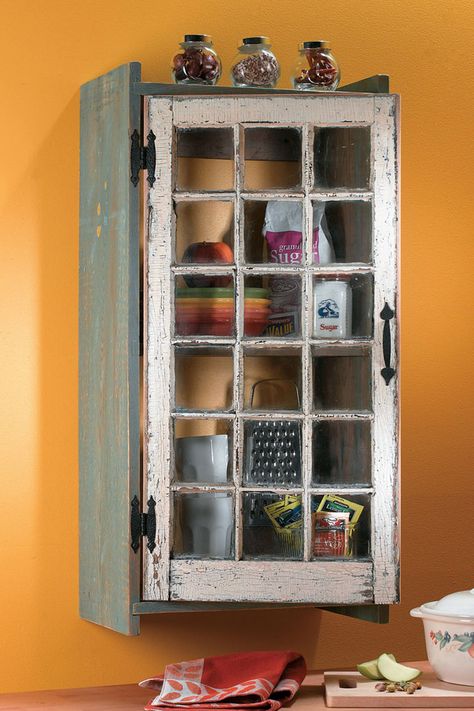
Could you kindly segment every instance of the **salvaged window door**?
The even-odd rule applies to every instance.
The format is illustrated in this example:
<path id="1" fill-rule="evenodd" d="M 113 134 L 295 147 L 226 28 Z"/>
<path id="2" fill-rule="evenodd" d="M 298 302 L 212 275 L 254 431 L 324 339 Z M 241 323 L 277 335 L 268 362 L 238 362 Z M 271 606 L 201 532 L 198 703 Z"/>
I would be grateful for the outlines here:
<path id="1" fill-rule="evenodd" d="M 143 599 L 338 604 L 390 603 L 398 600 L 398 448 L 396 303 L 397 299 L 397 99 L 393 96 L 332 95 L 328 96 L 153 96 L 145 100 L 146 130 L 156 135 L 156 182 L 147 190 L 144 283 L 144 500 L 154 497 L 157 515 L 156 549 L 143 552 Z"/>

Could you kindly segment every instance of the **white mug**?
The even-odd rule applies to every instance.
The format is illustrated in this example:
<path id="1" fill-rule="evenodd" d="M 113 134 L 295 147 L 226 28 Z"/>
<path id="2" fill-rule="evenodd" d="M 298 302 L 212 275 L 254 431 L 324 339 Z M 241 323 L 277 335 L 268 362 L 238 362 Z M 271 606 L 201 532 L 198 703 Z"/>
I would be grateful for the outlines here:
<path id="1" fill-rule="evenodd" d="M 180 497 L 182 502 L 181 515 L 181 523 L 184 553 L 216 558 L 228 558 L 231 554 L 233 527 L 233 497 L 223 493 L 205 493 L 203 494 L 185 494 Z"/>
<path id="2" fill-rule="evenodd" d="M 228 479 L 229 449 L 229 438 L 227 434 L 199 436 L 177 438 L 175 447 L 176 457 L 176 468 L 178 481 L 189 482 L 214 483 L 226 483 Z"/>

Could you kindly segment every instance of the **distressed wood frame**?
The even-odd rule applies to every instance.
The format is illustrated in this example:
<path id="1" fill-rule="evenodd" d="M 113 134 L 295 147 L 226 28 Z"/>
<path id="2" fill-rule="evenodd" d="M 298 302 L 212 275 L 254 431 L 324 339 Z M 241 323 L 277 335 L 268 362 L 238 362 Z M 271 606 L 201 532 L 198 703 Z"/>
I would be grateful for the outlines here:
<path id="1" fill-rule="evenodd" d="M 140 128 L 141 109 L 140 100 L 131 87 L 140 80 L 140 64 L 134 63 L 122 66 L 84 85 L 81 89 L 80 263 L 79 372 L 80 567 L 80 615 L 85 619 L 126 634 L 138 634 L 139 618 L 133 615 L 133 605 L 139 601 L 141 577 L 140 560 L 130 547 L 130 504 L 133 497 L 140 495 L 139 368 L 139 229 L 140 197 L 129 176 L 129 140 L 132 133 Z"/>
<path id="2" fill-rule="evenodd" d="M 399 558 L 398 547 L 399 492 L 398 473 L 398 376 L 387 387 L 382 378 L 382 320 L 378 317 L 386 301 L 398 315 L 397 260 L 398 218 L 397 136 L 398 104 L 396 96 L 329 96 L 199 96 L 151 97 L 145 101 L 147 124 L 157 136 L 157 182 L 148 192 L 148 221 L 145 278 L 145 387 L 146 413 L 144 496 L 154 496 L 158 502 L 157 549 L 151 554 L 144 552 L 143 601 L 173 600 L 339 604 L 386 604 L 398 601 Z M 234 423 L 234 436 L 241 462 L 242 449 L 240 415 L 259 417 L 263 413 L 243 411 L 242 388 L 238 379 L 242 369 L 243 275 L 254 271 L 260 274 L 276 272 L 278 265 L 243 265 L 243 243 L 239 210 L 235 210 L 235 230 L 236 284 L 237 338 L 173 338 L 171 330 L 174 314 L 171 274 L 203 271 L 200 267 L 172 266 L 172 238 L 174 226 L 172 200 L 233 199 L 238 207 L 242 199 L 303 198 L 306 242 L 304 263 L 284 271 L 304 276 L 305 329 L 299 344 L 303 353 L 303 414 L 274 413 L 267 417 L 304 420 L 305 523 L 304 560 L 300 562 L 239 561 L 242 545 L 239 510 L 236 503 L 236 552 L 234 561 L 170 560 L 170 491 L 190 488 L 170 485 L 173 460 L 170 404 L 173 400 L 173 345 L 234 345 L 234 407 L 238 413 L 187 412 L 186 417 L 230 417 Z M 310 561 L 310 495 L 319 491 L 310 486 L 312 420 L 316 419 L 371 419 L 373 429 L 372 486 L 356 492 L 371 494 L 371 561 Z M 314 275 L 341 272 L 374 274 L 374 335 L 370 342 L 372 362 L 373 413 L 311 413 L 311 348 L 332 344 L 312 339 L 309 330 Z M 239 163 L 242 125 L 299 126 L 303 131 L 305 192 L 245 193 Z M 235 193 L 173 193 L 174 127 L 234 127 L 236 158 Z M 360 264 L 320 266 L 312 264 L 312 200 L 373 200 L 373 265 Z M 372 191 L 313 190 L 311 143 L 313 126 L 349 127 L 368 126 L 371 130 Z M 398 332 L 395 318 L 392 322 L 393 351 L 398 368 Z M 257 348 L 286 346 L 257 339 L 244 345 Z M 229 268 L 205 267 L 206 273 L 229 273 Z M 344 349 L 361 341 L 333 342 L 334 347 Z M 234 465 L 234 487 L 241 489 L 240 473 Z M 351 489 L 337 489 L 342 495 Z"/>

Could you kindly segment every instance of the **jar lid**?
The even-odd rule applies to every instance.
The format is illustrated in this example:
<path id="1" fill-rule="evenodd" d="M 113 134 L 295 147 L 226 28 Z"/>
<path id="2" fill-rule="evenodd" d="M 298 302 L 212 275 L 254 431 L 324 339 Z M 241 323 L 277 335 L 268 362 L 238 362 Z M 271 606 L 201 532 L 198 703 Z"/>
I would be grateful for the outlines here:
<path id="1" fill-rule="evenodd" d="M 263 44 L 270 44 L 270 38 L 266 36 L 256 36 L 254 37 L 249 37 L 243 38 L 242 42 L 244 45 Z"/>
<path id="2" fill-rule="evenodd" d="M 317 276 L 315 281 L 342 281 L 347 282 L 351 281 L 353 275 L 345 273 L 333 273 L 335 274 Z"/>
<path id="3" fill-rule="evenodd" d="M 212 44 L 212 38 L 210 35 L 202 34 L 185 34 L 184 37 L 184 42 L 203 42 L 207 44 Z"/>
<path id="4" fill-rule="evenodd" d="M 438 615 L 457 617 L 474 617 L 474 587 L 473 589 L 461 591 L 449 594 L 437 601 L 429 602 L 421 606 L 421 612 Z"/>
<path id="5" fill-rule="evenodd" d="M 324 40 L 315 40 L 311 41 L 305 41 L 301 43 L 300 42 L 299 48 L 302 49 L 328 48 L 328 42 Z"/>

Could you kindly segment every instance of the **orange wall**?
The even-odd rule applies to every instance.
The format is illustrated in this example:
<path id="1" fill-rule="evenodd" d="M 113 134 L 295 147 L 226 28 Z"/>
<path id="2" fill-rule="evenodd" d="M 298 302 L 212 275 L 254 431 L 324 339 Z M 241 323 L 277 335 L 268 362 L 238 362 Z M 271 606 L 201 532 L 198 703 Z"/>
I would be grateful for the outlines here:
<path id="1" fill-rule="evenodd" d="M 474 6 L 471 0 L 333 0 L 329 2 L 251 1 L 166 2 L 158 0 L 2 1 L 0 40 L 2 79 L 0 207 L 2 244 L 0 267 L 1 309 L 0 494 L 0 602 L 1 618 L 0 687 L 2 691 L 133 682 L 160 669 L 169 661 L 246 649 L 294 646 L 304 652 L 311 666 L 326 667 L 353 663 L 387 649 L 406 659 L 424 656 L 421 623 L 408 617 L 410 607 L 452 591 L 473 586 L 472 354 L 473 176 L 473 138 Z M 211 32 L 227 68 L 241 36 L 261 32 L 271 36 L 284 68 L 282 85 L 286 85 L 298 40 L 329 37 L 347 82 L 382 71 L 391 74 L 393 90 L 403 95 L 403 257 L 402 261 L 403 323 L 403 604 L 393 611 L 390 626 L 378 627 L 313 610 L 218 613 L 159 616 L 144 620 L 140 638 L 125 638 L 78 619 L 77 471 L 77 335 L 79 86 L 83 82 L 128 60 L 142 60 L 145 80 L 168 81 L 168 63 L 183 32 Z"/>

